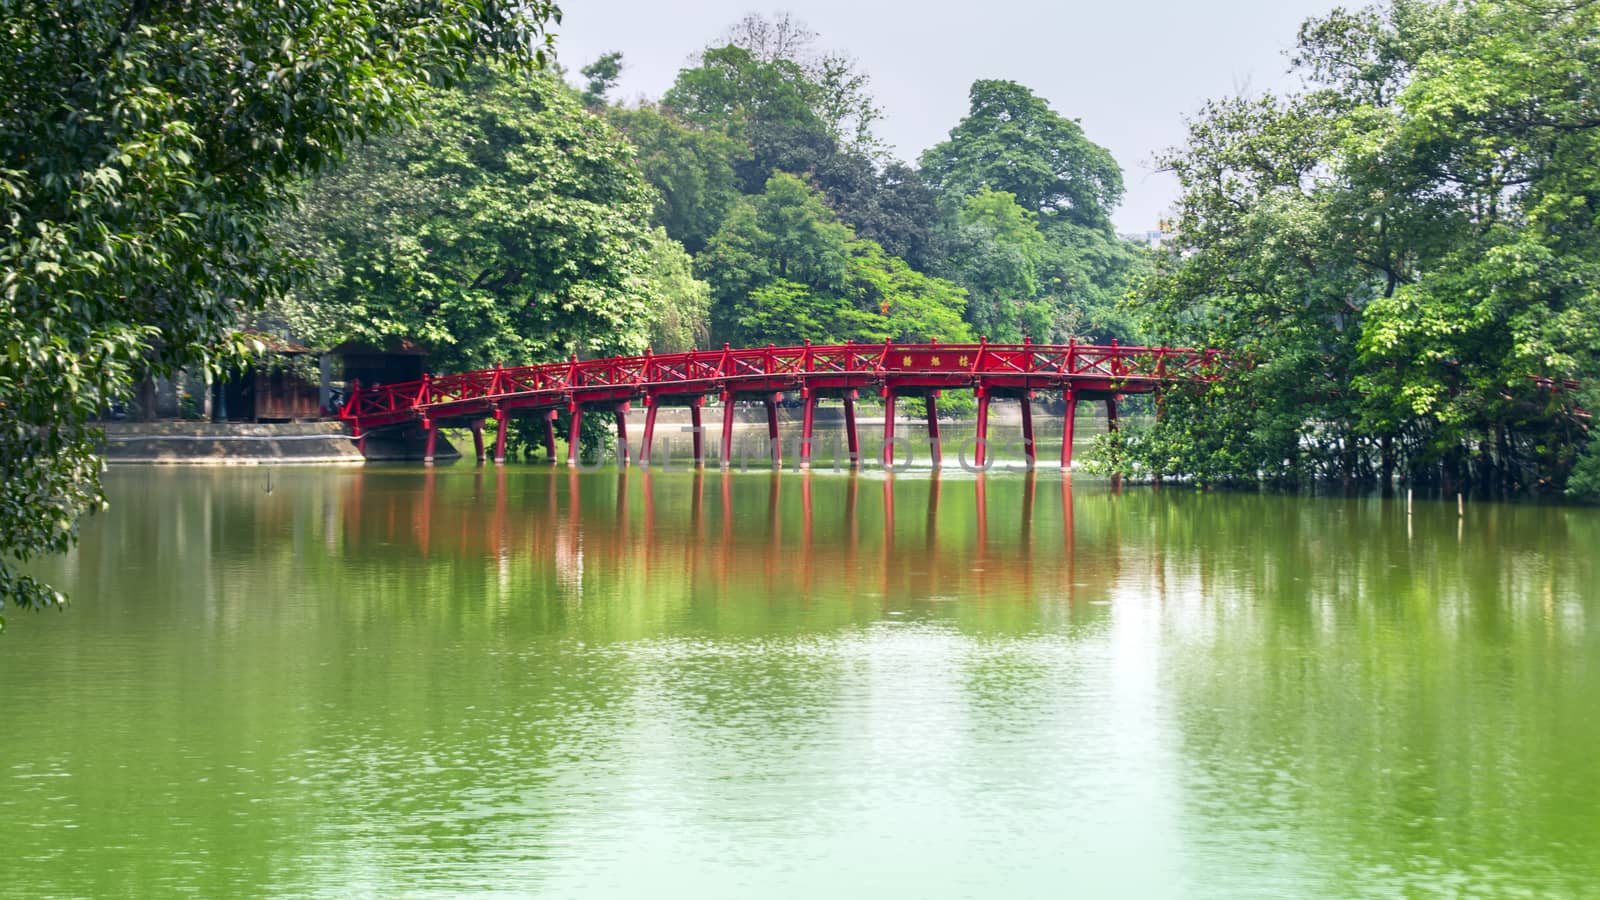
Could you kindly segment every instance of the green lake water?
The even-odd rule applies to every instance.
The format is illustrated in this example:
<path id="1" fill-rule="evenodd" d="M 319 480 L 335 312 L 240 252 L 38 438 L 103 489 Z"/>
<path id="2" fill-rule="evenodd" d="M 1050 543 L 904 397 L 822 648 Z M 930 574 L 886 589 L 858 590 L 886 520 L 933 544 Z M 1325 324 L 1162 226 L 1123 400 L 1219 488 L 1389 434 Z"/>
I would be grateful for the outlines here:
<path id="1" fill-rule="evenodd" d="M 272 470 L 212 470 L 114 468 L 106 478 L 112 509 L 88 522 L 76 552 L 34 566 L 75 598 L 65 614 L 10 611 L 0 650 L 0 897 L 240 896 L 869 897 L 1600 897 L 1600 510 L 1531 505 L 1419 501 L 1409 520 L 1402 501 L 1123 489 L 1055 474 L 657 472 L 458 466 Z"/>

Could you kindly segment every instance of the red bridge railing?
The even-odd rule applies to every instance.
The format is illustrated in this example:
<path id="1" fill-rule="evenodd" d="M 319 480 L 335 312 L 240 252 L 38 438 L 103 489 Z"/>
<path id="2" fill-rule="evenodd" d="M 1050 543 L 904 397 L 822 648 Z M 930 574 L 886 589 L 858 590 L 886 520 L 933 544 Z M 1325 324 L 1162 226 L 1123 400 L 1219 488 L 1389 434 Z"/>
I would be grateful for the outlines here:
<path id="1" fill-rule="evenodd" d="M 809 457 L 812 412 L 818 399 L 834 396 L 845 401 L 848 421 L 854 422 L 853 403 L 861 389 L 878 389 L 891 409 L 897 396 L 928 396 L 930 412 L 940 390 L 971 389 L 978 395 L 980 428 L 986 423 L 988 401 L 995 396 L 1030 396 L 1034 390 L 1061 390 L 1071 403 L 1077 399 L 1106 399 L 1112 420 L 1118 394 L 1151 392 L 1165 383 L 1212 380 L 1230 364 L 1222 351 L 1184 348 L 1101 345 L 995 344 L 973 344 L 857 344 L 748 348 L 582 360 L 507 368 L 501 367 L 381 386 L 355 385 L 340 415 L 358 439 L 373 429 L 417 423 L 428 430 L 430 453 L 434 430 L 441 422 L 462 422 L 474 428 L 491 416 L 501 424 L 495 458 L 503 460 L 505 421 L 512 414 L 539 414 L 546 420 L 547 448 L 554 454 L 554 437 L 549 422 L 556 409 L 572 413 L 574 430 L 586 407 L 644 401 L 648 404 L 642 460 L 647 460 L 656 409 L 663 404 L 691 406 L 697 427 L 703 397 L 714 394 L 730 406 L 737 397 L 761 396 L 767 404 L 770 436 L 776 440 L 775 394 L 797 390 L 807 403 L 801 457 Z M 727 462 L 732 416 L 724 415 L 723 460 Z M 1026 443 L 1032 460 L 1031 416 L 1025 415 Z M 619 433 L 626 445 L 625 423 L 618 411 Z M 893 415 L 887 416 L 886 436 L 892 437 Z M 1062 460 L 1070 463 L 1070 439 Z"/>

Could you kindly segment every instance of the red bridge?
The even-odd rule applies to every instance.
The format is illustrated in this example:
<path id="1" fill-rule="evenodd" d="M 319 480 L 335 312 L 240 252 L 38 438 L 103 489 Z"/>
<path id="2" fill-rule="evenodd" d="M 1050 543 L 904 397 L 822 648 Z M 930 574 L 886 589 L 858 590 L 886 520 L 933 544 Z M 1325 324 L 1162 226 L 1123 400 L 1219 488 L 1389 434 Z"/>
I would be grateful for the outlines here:
<path id="1" fill-rule="evenodd" d="M 704 462 L 700 411 L 708 395 L 724 403 L 720 460 L 725 467 L 731 462 L 734 402 L 743 398 L 763 401 L 774 461 L 779 455 L 777 404 L 783 392 L 799 392 L 804 406 L 800 452 L 802 466 L 812 459 L 814 410 L 822 399 L 842 400 L 851 463 L 861 462 L 854 404 L 862 390 L 877 390 L 885 405 L 885 464 L 893 464 L 896 398 L 927 397 L 928 434 L 938 464 L 937 399 L 945 389 L 973 389 L 978 401 L 975 464 L 984 466 L 990 400 L 997 398 L 1021 398 L 1024 446 L 1030 466 L 1035 460 L 1031 403 L 1037 391 L 1062 392 L 1067 410 L 1060 464 L 1070 466 L 1075 408 L 1078 400 L 1104 400 L 1113 429 L 1119 395 L 1152 392 L 1172 382 L 1213 380 L 1228 363 L 1222 351 L 1159 347 L 1033 344 L 905 344 L 772 347 L 609 358 L 483 370 L 364 389 L 357 381 L 340 415 L 365 450 L 365 435 L 376 430 L 420 425 L 426 432 L 425 461 L 432 462 L 438 427 L 463 426 L 473 429 L 479 461 L 484 459 L 482 427 L 486 418 L 498 421 L 494 460 L 504 462 L 508 419 L 528 415 L 543 421 L 546 451 L 555 458 L 554 420 L 559 410 L 570 413 L 568 463 L 577 463 L 579 429 L 585 410 L 610 411 L 615 417 L 622 463 L 630 457 L 625 415 L 634 401 L 644 401 L 647 410 L 638 462 L 648 465 L 657 411 L 665 405 L 690 408 L 696 464 Z"/>

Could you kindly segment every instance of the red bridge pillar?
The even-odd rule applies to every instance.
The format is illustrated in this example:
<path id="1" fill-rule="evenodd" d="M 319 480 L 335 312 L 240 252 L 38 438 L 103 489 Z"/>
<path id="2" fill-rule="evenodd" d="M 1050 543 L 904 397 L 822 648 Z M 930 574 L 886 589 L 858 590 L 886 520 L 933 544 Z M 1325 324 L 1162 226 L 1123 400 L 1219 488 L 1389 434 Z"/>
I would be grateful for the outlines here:
<path id="1" fill-rule="evenodd" d="M 978 405 L 977 409 L 976 440 L 974 463 L 977 468 L 982 469 L 986 466 L 987 456 L 987 432 L 990 398 L 989 393 L 985 386 L 980 384 L 976 390 Z"/>
<path id="2" fill-rule="evenodd" d="M 630 401 L 619 401 L 614 408 L 614 414 L 618 446 L 618 467 L 625 467 L 630 463 L 631 453 L 629 442 L 626 416 L 631 407 Z"/>
<path id="3" fill-rule="evenodd" d="M 437 429 L 432 419 L 424 418 L 422 422 L 426 434 L 423 464 L 429 466 L 434 465 L 437 433 Z"/>
<path id="4" fill-rule="evenodd" d="M 860 461 L 859 446 L 859 438 L 857 430 L 855 411 L 855 401 L 858 395 L 856 390 L 852 389 L 845 392 L 843 397 L 847 438 L 847 445 L 852 468 L 859 466 Z"/>
<path id="5" fill-rule="evenodd" d="M 941 393 L 936 390 L 928 393 L 926 400 L 927 427 L 932 464 L 935 470 L 941 467 L 942 460 L 942 449 L 940 445 L 940 434 L 937 409 L 937 399 Z"/>
<path id="6" fill-rule="evenodd" d="M 892 389 L 884 388 L 883 395 L 885 415 L 884 422 L 884 444 L 882 452 L 883 463 L 885 468 L 890 468 L 894 467 L 895 451 L 895 416 L 896 396 Z"/>
<path id="7" fill-rule="evenodd" d="M 724 405 L 721 432 L 721 467 L 727 469 L 731 467 L 732 442 L 735 398 L 733 392 L 725 390 L 722 395 Z"/>
<path id="8" fill-rule="evenodd" d="M 509 416 L 505 410 L 497 408 L 494 413 L 497 423 L 497 431 L 494 458 L 495 463 L 503 465 L 506 461 L 506 450 L 508 423 Z"/>
<path id="9" fill-rule="evenodd" d="M 778 392 L 764 397 L 767 420 L 769 442 L 771 459 L 774 464 L 781 465 L 781 444 L 779 438 L 779 429 L 777 407 L 777 403 L 781 396 Z"/>
<path id="10" fill-rule="evenodd" d="M 1032 411 L 1032 391 L 1024 391 L 1020 400 L 1021 406 L 1021 420 L 1027 466 L 1031 469 L 1036 466 L 1036 455 Z"/>
<path id="11" fill-rule="evenodd" d="M 470 422 L 470 427 L 473 437 L 476 463 L 480 464 L 485 463 L 485 450 L 483 432 L 483 419 L 475 419 Z"/>
<path id="12" fill-rule="evenodd" d="M 568 467 L 576 467 L 579 462 L 581 425 L 583 412 L 582 403 L 573 402 L 568 404 L 570 413 L 569 442 L 567 461 Z"/>
<path id="13" fill-rule="evenodd" d="M 802 420 L 802 432 L 800 446 L 800 468 L 809 468 L 812 458 L 813 449 L 814 415 L 817 399 L 816 395 L 811 390 L 804 390 L 804 404 Z"/>
<path id="14" fill-rule="evenodd" d="M 694 465 L 699 468 L 704 465 L 704 452 L 702 412 L 705 397 L 695 397 L 690 407 L 691 417 L 692 445 Z"/>
<path id="15" fill-rule="evenodd" d="M 1068 386 L 1063 393 L 1065 404 L 1063 427 L 1063 442 L 1061 452 L 1061 468 L 1065 471 L 1070 471 L 1072 463 L 1073 443 L 1075 432 L 1075 420 L 1077 401 L 1076 390 Z"/>
<path id="16" fill-rule="evenodd" d="M 648 466 L 650 457 L 659 403 L 658 398 L 653 395 L 646 398 L 647 406 L 639 459 L 641 465 Z"/>
<path id="17" fill-rule="evenodd" d="M 547 455 L 547 461 L 553 464 L 556 462 L 556 438 L 554 425 L 557 413 L 554 409 L 541 412 L 543 436 L 543 440 Z"/>

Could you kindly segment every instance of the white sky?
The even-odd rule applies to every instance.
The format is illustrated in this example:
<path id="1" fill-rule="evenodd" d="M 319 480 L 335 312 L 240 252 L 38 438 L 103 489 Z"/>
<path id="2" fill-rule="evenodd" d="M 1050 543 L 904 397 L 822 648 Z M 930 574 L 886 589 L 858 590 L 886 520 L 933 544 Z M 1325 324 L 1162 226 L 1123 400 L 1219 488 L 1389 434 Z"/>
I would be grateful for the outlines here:
<path id="1" fill-rule="evenodd" d="M 1183 119 L 1208 98 L 1287 87 L 1287 58 L 1301 21 L 1337 6 L 1330 0 L 1236 0 L 1226 3 L 1149 0 L 1130 2 L 1029 2 L 997 0 L 976 4 L 931 0 L 915 3 L 875 3 L 868 0 L 793 0 L 773 6 L 752 5 L 751 0 L 700 0 L 693 4 L 621 0 L 567 0 L 556 43 L 560 58 L 575 81 L 578 69 L 609 49 L 623 51 L 625 68 L 614 99 L 661 96 L 689 57 L 747 13 L 788 11 L 820 34 L 819 47 L 851 53 L 871 76 L 873 92 L 887 114 L 877 130 L 907 162 L 944 137 L 967 111 L 967 88 L 978 78 L 1004 78 L 1027 85 L 1061 114 L 1081 121 L 1090 139 L 1109 148 L 1124 169 L 1127 196 L 1114 218 L 1120 232 L 1153 230 L 1177 196 L 1173 178 L 1153 171 L 1153 154 L 1183 141 Z"/>

